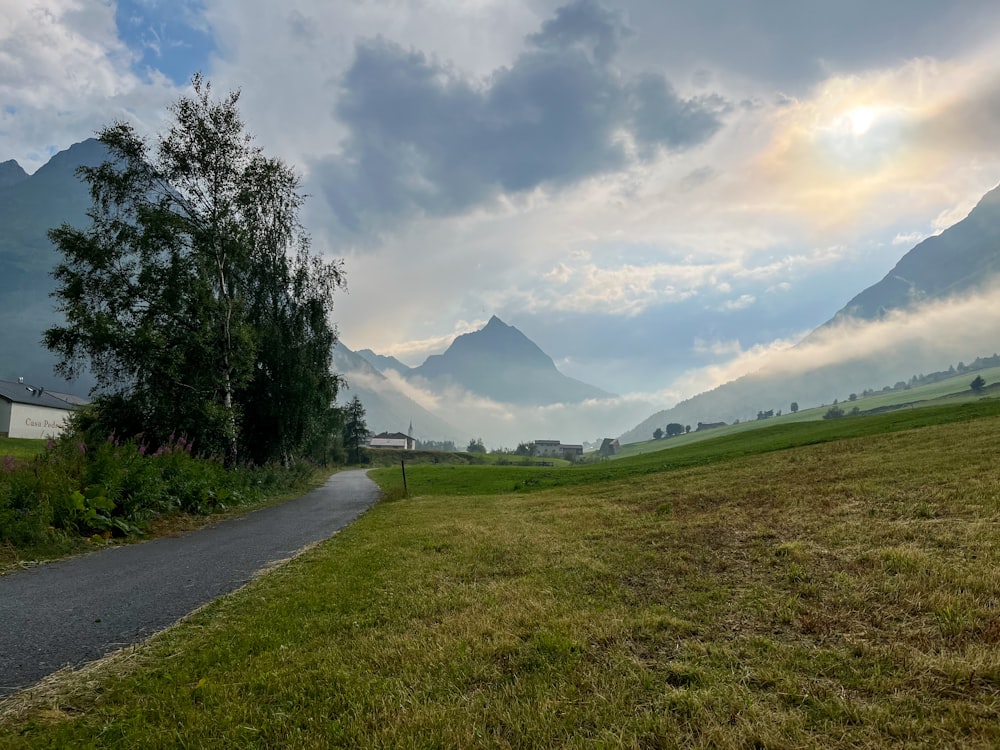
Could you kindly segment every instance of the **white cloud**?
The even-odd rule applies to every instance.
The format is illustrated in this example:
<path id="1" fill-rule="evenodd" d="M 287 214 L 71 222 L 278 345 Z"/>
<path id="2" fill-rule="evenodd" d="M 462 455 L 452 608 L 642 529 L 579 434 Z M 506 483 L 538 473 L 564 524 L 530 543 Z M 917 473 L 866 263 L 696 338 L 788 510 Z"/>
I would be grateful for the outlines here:
<path id="1" fill-rule="evenodd" d="M 735 311 L 747 308 L 756 302 L 756 297 L 749 294 L 743 294 L 738 298 L 733 300 L 729 300 L 724 303 L 723 308 L 730 311 Z"/>
<path id="2" fill-rule="evenodd" d="M 892 240 L 892 246 L 898 246 L 913 247 L 927 237 L 926 234 L 919 232 L 909 232 L 907 233 L 897 233 L 895 237 Z"/>
<path id="3" fill-rule="evenodd" d="M 48 160 L 52 153 L 93 135 L 94 131 L 119 117 L 149 125 L 155 125 L 166 103 L 178 93 L 164 76 L 155 75 L 148 81 L 140 80 L 131 70 L 133 55 L 118 38 L 113 4 L 74 0 L 3 0 L 0 4 L 0 144 L 0 158 L 16 158 L 29 173 Z"/>

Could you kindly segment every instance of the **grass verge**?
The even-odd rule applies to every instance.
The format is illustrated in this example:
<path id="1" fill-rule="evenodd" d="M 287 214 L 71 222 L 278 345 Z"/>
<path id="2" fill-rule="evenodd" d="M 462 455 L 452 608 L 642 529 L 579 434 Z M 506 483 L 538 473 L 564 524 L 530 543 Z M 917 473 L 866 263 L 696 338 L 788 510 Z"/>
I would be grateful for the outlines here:
<path id="1" fill-rule="evenodd" d="M 425 495 L 380 504 L 340 535 L 130 652 L 80 673 L 70 673 L 0 704 L 0 747 L 584 747 L 857 748 L 933 746 L 996 747 L 1000 742 L 1000 568 L 1000 468 L 995 459 L 1000 419 L 989 418 L 856 438 L 532 493 Z"/>

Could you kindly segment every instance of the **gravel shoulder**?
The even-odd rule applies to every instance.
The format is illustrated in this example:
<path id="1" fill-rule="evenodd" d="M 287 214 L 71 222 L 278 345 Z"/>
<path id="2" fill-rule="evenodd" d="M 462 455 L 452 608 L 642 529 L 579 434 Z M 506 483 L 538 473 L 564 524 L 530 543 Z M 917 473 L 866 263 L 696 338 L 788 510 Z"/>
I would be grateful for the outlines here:
<path id="1" fill-rule="evenodd" d="M 105 550 L 17 572 L 0 577 L 0 697 L 16 691 L 67 665 L 78 666 L 122 647 L 142 641 L 210 601 L 247 583 L 257 572 L 289 558 L 308 545 L 327 538 L 353 521 L 379 498 L 379 489 L 362 469 L 334 474 L 324 485 L 299 498 L 222 521 L 193 532 Z"/>

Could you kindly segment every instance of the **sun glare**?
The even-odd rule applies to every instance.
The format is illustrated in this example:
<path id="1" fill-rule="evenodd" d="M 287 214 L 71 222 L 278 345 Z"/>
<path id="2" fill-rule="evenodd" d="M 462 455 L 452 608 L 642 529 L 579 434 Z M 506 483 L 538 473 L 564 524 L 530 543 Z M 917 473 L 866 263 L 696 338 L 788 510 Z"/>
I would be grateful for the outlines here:
<path id="1" fill-rule="evenodd" d="M 856 136 L 861 136 L 867 133 L 871 128 L 875 118 L 875 113 L 871 108 L 865 107 L 861 107 L 851 111 L 848 116 L 852 134 Z"/>

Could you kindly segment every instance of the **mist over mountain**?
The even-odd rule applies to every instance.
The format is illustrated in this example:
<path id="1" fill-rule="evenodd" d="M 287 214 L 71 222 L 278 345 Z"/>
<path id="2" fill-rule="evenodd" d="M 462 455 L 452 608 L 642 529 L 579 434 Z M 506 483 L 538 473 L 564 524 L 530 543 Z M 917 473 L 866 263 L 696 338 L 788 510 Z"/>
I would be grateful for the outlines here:
<path id="1" fill-rule="evenodd" d="M 90 205 L 89 189 L 74 173 L 79 166 L 100 164 L 106 157 L 106 150 L 97 140 L 90 139 L 56 154 L 32 175 L 27 175 L 15 161 L 8 161 L 0 165 L 0 268 L 0 293 L 4 302 L 4 324 L 0 329 L 0 351 L 9 353 L 0 362 L 0 378 L 9 379 L 23 376 L 42 386 L 85 392 L 91 383 L 85 380 L 69 385 L 52 372 L 57 359 L 46 350 L 41 341 L 43 331 L 59 319 L 50 295 L 55 284 L 50 274 L 59 259 L 58 252 L 47 237 L 48 230 L 65 223 L 80 225 L 86 221 L 86 212 Z"/>
<path id="2" fill-rule="evenodd" d="M 483 329 L 458 336 L 443 354 L 429 356 L 424 363 L 406 374 L 411 381 L 425 381 L 437 390 L 457 386 L 475 394 L 501 402 L 523 405 L 543 405 L 561 403 L 577 403 L 590 399 L 610 398 L 612 394 L 562 374 L 556 367 L 552 359 L 518 329 L 493 316 Z"/>
<path id="3" fill-rule="evenodd" d="M 431 412 L 405 394 L 367 360 L 338 341 L 332 356 L 334 369 L 344 377 L 347 385 L 338 392 L 338 405 L 346 405 L 356 394 L 366 409 L 366 423 L 372 432 L 406 432 L 412 423 L 414 437 L 421 440 L 452 440 L 459 442 L 468 438 L 467 433 Z"/>
<path id="4" fill-rule="evenodd" d="M 392 356 L 380 355 L 371 350 L 366 348 L 356 352 L 356 354 L 363 358 L 373 366 L 377 370 L 382 372 L 388 369 L 393 370 L 402 374 L 407 374 L 413 369 Z"/>
<path id="5" fill-rule="evenodd" d="M 655 413 L 619 438 L 623 442 L 649 440 L 654 430 L 672 421 L 686 424 L 753 419 L 757 411 L 787 410 L 793 400 L 803 409 L 845 398 L 852 392 L 881 388 L 917 374 L 945 368 L 956 362 L 990 354 L 999 347 L 995 333 L 1000 324 L 993 301 L 1000 290 L 1000 187 L 986 194 L 966 218 L 936 236 L 924 240 L 904 255 L 889 274 L 851 299 L 831 320 L 816 329 L 793 349 L 773 355 L 766 367 Z"/>

